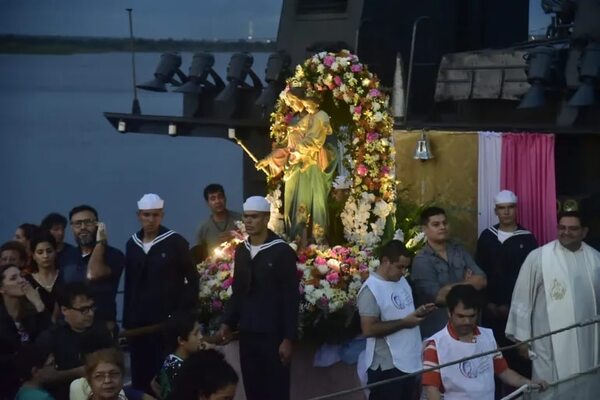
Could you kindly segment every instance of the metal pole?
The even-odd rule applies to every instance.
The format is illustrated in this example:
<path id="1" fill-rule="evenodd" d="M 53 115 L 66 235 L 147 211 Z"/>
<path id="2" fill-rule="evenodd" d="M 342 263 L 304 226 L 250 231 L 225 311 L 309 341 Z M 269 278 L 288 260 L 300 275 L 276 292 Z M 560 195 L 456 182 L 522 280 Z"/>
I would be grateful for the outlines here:
<path id="1" fill-rule="evenodd" d="M 411 88 L 412 74 L 414 58 L 414 54 L 418 24 L 423 20 L 430 19 L 429 16 L 419 16 L 413 24 L 410 55 L 408 75 L 406 89 L 406 93 L 404 105 L 404 122 L 406 123 L 408 116 L 408 109 L 410 92 Z"/>
<path id="2" fill-rule="evenodd" d="M 132 18 L 132 8 L 126 8 L 127 13 L 128 11 L 129 23 L 130 40 L 131 54 L 132 70 L 133 84 L 133 93 L 134 97 L 132 105 L 132 113 L 137 115 L 141 114 L 141 110 L 139 102 L 137 95 L 136 78 L 135 57 L 134 39 L 133 35 Z"/>

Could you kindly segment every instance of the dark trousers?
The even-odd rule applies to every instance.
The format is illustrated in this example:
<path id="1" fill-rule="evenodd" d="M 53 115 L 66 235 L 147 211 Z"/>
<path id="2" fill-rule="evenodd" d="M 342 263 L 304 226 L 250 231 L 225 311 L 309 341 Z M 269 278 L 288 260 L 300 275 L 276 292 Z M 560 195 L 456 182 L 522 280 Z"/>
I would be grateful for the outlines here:
<path id="1" fill-rule="evenodd" d="M 393 381 L 389 383 L 374 387 L 369 389 L 370 393 L 369 400 L 410 400 L 413 398 L 413 394 L 415 387 L 415 376 L 403 379 Z M 369 384 L 389 379 L 403 376 L 408 374 L 395 368 L 385 370 L 377 369 L 378 370 L 367 369 L 368 383 Z"/>
<path id="2" fill-rule="evenodd" d="M 283 366 L 280 360 L 278 351 L 282 338 L 278 335 L 274 335 L 266 333 L 260 333 L 240 332 L 239 347 L 241 368 L 246 396 L 247 400 L 288 400 L 290 396 L 290 370 L 289 366 Z"/>
<path id="3" fill-rule="evenodd" d="M 136 389 L 143 391 L 150 394 L 153 393 L 150 384 L 151 381 L 158 372 L 166 356 L 164 346 L 164 338 L 159 334 L 152 334 L 136 337 L 130 339 L 130 346 L 131 370 L 132 386 Z"/>

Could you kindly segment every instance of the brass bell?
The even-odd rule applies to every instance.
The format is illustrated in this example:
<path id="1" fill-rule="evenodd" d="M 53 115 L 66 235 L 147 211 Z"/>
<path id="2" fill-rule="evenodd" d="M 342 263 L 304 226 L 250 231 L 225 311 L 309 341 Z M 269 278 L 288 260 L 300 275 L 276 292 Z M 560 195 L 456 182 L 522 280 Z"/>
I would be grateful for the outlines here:
<path id="1" fill-rule="evenodd" d="M 430 149 L 430 145 L 428 137 L 425 131 L 423 131 L 420 138 L 417 142 L 415 153 L 413 158 L 417 160 L 426 161 L 434 158 L 434 157 Z"/>

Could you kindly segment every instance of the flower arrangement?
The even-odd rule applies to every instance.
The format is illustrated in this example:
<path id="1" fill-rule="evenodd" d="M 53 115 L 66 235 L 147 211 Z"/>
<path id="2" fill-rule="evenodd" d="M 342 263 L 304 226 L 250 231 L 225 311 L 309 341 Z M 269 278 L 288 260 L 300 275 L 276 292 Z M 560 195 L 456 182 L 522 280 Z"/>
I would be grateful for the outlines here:
<path id="1" fill-rule="evenodd" d="M 338 246 L 331 248 L 324 246 L 311 245 L 298 251 L 298 272 L 301 277 L 300 290 L 303 295 L 301 303 L 302 327 L 303 337 L 319 343 L 326 342 L 337 342 L 349 339 L 359 332 L 353 326 L 356 314 L 356 298 L 363 282 L 374 269 L 379 265 L 379 261 L 370 251 L 362 249 L 357 246 L 350 247 Z"/>
<path id="2" fill-rule="evenodd" d="M 283 99 L 285 91 L 293 87 L 302 87 L 310 97 L 319 99 L 322 105 L 333 104 L 334 108 L 342 111 L 341 116 L 332 110 L 327 110 L 330 115 L 335 115 L 331 123 L 342 121 L 347 122 L 347 129 L 338 129 L 338 140 L 342 143 L 344 151 L 343 164 L 352 175 L 349 196 L 341 215 L 345 238 L 353 245 L 373 247 L 379 244 L 385 232 L 387 218 L 394 218 L 396 185 L 394 173 L 394 148 L 392 140 L 393 120 L 387 111 L 389 98 L 381 91 L 379 81 L 358 58 L 346 50 L 336 53 L 321 52 L 307 59 L 303 64 L 296 67 L 294 76 L 288 79 L 286 88 L 278 100 L 271 118 L 271 137 L 277 143 L 284 143 L 293 114 L 292 110 Z M 275 190 L 277 183 L 269 186 Z"/>
<path id="3" fill-rule="evenodd" d="M 229 241 L 225 242 L 215 249 L 214 252 L 201 263 L 196 266 L 199 274 L 199 305 L 201 317 L 204 321 L 208 321 L 209 331 L 215 331 L 218 329 L 219 317 L 223 313 L 225 304 L 232 294 L 232 290 L 234 266 L 234 255 L 236 246 L 243 241 L 243 234 L 235 230 L 234 238 Z"/>

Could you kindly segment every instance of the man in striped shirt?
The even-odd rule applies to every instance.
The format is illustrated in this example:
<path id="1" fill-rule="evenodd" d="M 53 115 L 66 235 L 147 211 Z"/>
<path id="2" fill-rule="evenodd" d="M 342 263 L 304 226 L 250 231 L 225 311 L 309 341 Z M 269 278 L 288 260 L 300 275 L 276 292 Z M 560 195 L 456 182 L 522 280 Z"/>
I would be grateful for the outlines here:
<path id="1" fill-rule="evenodd" d="M 495 351 L 497 346 L 492 330 L 476 326 L 477 317 L 480 310 L 480 295 L 472 285 L 456 285 L 450 291 L 446 299 L 448 309 L 449 321 L 448 325 L 428 339 L 425 343 L 423 354 L 424 368 L 435 367 L 478 354 Z M 444 400 L 462 399 L 485 400 L 494 400 L 495 387 L 494 374 L 505 384 L 515 387 L 519 387 L 533 382 L 509 368 L 500 351 L 424 373 L 422 377 L 423 390 L 429 400 L 439 400 L 444 392 Z M 543 381 L 535 382 L 543 389 L 547 388 L 547 383 Z"/>

